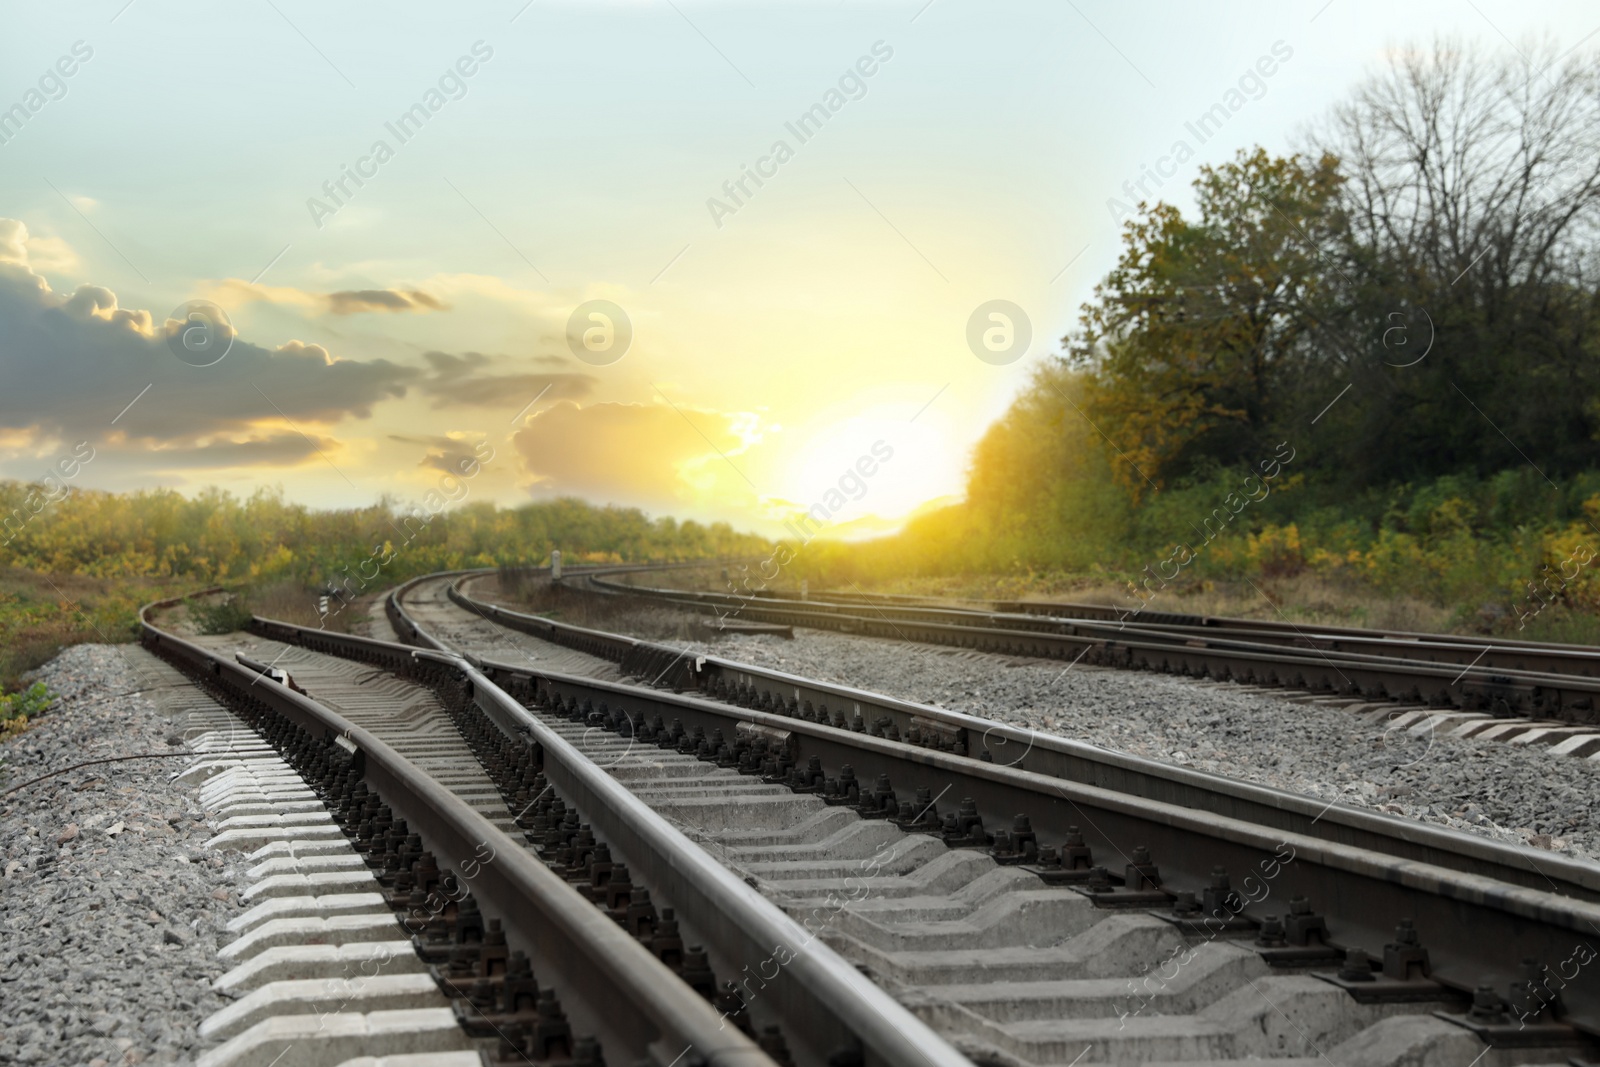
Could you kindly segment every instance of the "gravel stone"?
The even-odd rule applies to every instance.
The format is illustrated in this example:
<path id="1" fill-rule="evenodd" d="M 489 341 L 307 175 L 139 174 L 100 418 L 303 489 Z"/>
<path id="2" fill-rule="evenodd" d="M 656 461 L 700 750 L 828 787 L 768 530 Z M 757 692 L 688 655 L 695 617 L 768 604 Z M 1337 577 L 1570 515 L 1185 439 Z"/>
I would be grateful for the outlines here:
<path id="1" fill-rule="evenodd" d="M 1553 755 L 1544 747 L 1449 737 L 1447 728 L 1421 737 L 1342 708 L 1298 703 L 1238 686 L 1153 673 L 1059 663 L 886 639 L 796 628 L 794 639 L 743 635 L 678 643 L 694 654 L 707 654 L 866 689 L 1157 760 L 1461 830 L 1505 842 L 1600 860 L 1600 766 L 1591 760 Z M 624 617 L 610 619 L 606 628 L 634 633 Z M 660 627 L 652 613 L 641 620 L 640 630 Z"/>
<path id="2" fill-rule="evenodd" d="M 243 855 L 229 852 L 229 861 L 180 863 L 178 856 L 207 856 L 203 845 L 213 833 L 199 808 L 197 788 L 167 781 L 184 765 L 180 758 L 164 758 L 107 764 L 70 771 L 0 799 L 0 1026 L 0 1063 L 190 1063 L 205 1046 L 195 1033 L 200 1020 L 229 1003 L 209 986 L 225 969 L 215 956 L 227 920 L 241 911 L 226 886 Z M 68 649 L 35 674 L 61 697 L 30 729 L 0 747 L 0 790 L 78 762 L 145 752 L 184 753 L 179 723 L 162 714 L 140 691 L 159 685 L 143 650 L 128 646 L 82 645 Z"/>

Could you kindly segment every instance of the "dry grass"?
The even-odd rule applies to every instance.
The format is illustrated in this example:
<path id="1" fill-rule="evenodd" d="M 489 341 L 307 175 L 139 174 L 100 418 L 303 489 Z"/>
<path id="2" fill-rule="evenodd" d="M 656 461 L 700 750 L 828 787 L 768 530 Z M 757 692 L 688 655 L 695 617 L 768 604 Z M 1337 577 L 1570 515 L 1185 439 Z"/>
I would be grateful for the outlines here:
<path id="1" fill-rule="evenodd" d="M 1600 616 L 1554 605 L 1541 612 L 1525 629 L 1517 629 L 1513 618 L 1502 610 L 1454 607 L 1407 595 L 1388 595 L 1371 584 L 1305 571 L 1294 575 L 1231 581 L 1173 582 L 1147 602 L 1144 611 L 1283 621 L 1308 625 L 1349 626 L 1388 630 L 1485 635 L 1532 641 L 1600 645 Z M 976 575 L 930 578 L 908 578 L 844 589 L 924 597 L 937 600 L 994 602 L 1021 600 L 1082 603 L 1131 609 L 1137 606 L 1125 583 L 1101 577 L 1056 575 Z M 722 569 L 714 566 L 638 576 L 639 583 L 660 587 L 725 592 L 734 592 L 741 577 L 734 567 L 724 579 Z M 766 587 L 780 596 L 798 596 L 799 584 L 784 573 Z M 813 593 L 826 592 L 814 584 Z"/>
<path id="2" fill-rule="evenodd" d="M 69 645 L 87 642 L 118 643 L 135 639 L 137 608 L 150 601 L 178 595 L 192 587 L 186 580 L 160 579 L 108 579 L 68 574 L 44 574 L 12 566 L 0 568 L 0 687 L 9 692 L 18 686 L 21 676 L 39 666 Z"/>
<path id="3" fill-rule="evenodd" d="M 1352 626 L 1384 629 L 1448 632 L 1452 624 L 1453 611 L 1409 596 L 1375 600 L 1372 590 L 1348 587 L 1307 572 L 1288 578 L 1260 578 L 1250 582 L 1205 582 L 1158 591 L 1144 606 L 1145 611 Z M 1127 610 L 1139 605 L 1122 586 L 1107 582 L 1094 582 L 1060 598 L 1077 602 L 1119 606 Z M 1017 600 L 1052 600 L 1056 595 L 1031 591 Z"/>
<path id="4" fill-rule="evenodd" d="M 1354 626 L 1373 628 L 1449 632 L 1456 627 L 1453 610 L 1411 597 L 1382 598 L 1371 588 L 1339 583 L 1306 571 L 1293 577 L 1261 578 L 1240 582 L 1209 581 L 1181 584 L 1173 582 L 1145 601 L 1143 611 Z M 1011 576 L 974 576 L 957 578 L 914 579 L 886 584 L 872 591 L 950 599 L 1070 602 L 1134 609 L 1140 605 L 1123 583 L 1097 578 L 1019 578 Z"/>
<path id="5" fill-rule="evenodd" d="M 677 642 L 714 639 L 714 633 L 704 628 L 702 616 L 665 607 L 651 601 L 622 596 L 604 596 L 552 584 L 545 578 L 508 572 L 476 580 L 466 588 L 469 594 L 492 603 L 582 627 L 625 633 L 642 639 Z"/>
<path id="6" fill-rule="evenodd" d="M 333 632 L 346 633 L 354 632 L 351 628 L 366 623 L 374 598 L 367 596 L 342 605 L 336 599 L 330 602 L 328 615 L 324 618 L 319 609 L 320 589 L 289 579 L 251 590 L 246 599 L 252 614 L 298 625 L 322 628 Z"/>
<path id="7" fill-rule="evenodd" d="M 1309 571 L 1288 577 L 1258 577 L 1249 581 L 1207 581 L 1184 584 L 1173 583 L 1149 600 L 1144 611 L 1284 621 L 1296 624 L 1354 626 L 1374 629 L 1499 636 L 1521 640 L 1600 645 L 1600 618 L 1588 613 L 1557 606 L 1548 608 L 1523 630 L 1502 610 L 1456 608 L 1405 595 L 1387 596 L 1370 584 L 1338 580 Z M 1138 605 L 1123 583 L 1098 578 L 967 576 L 957 578 L 911 579 L 885 583 L 869 591 L 942 599 L 1060 601 L 1131 608 Z"/>
<path id="8" fill-rule="evenodd" d="M 339 610 L 335 601 L 332 612 L 324 619 L 319 615 L 319 591 L 292 580 L 234 593 L 215 594 L 193 599 L 165 610 L 160 616 L 160 624 L 176 633 L 190 636 L 246 628 L 250 614 L 313 628 L 319 627 L 333 632 L 348 633 L 353 625 L 365 621 L 364 613 L 370 606 L 355 602 Z"/>
<path id="9" fill-rule="evenodd" d="M 151 601 L 184 595 L 197 589 L 195 580 L 164 578 L 110 579 L 68 574 L 45 574 L 14 567 L 0 568 L 0 691 L 16 690 L 23 675 L 49 660 L 65 647 L 86 642 L 117 643 L 136 639 L 138 608 Z M 247 611 L 309 626 L 318 626 L 316 591 L 295 582 L 282 582 L 245 592 L 239 606 Z M 346 633 L 370 608 L 370 602 L 362 600 L 327 618 L 326 628 Z M 189 634 L 198 632 L 199 619 L 191 619 L 188 607 L 181 605 L 163 614 L 163 622 Z M 210 596 L 207 603 L 214 606 L 219 598 Z"/>

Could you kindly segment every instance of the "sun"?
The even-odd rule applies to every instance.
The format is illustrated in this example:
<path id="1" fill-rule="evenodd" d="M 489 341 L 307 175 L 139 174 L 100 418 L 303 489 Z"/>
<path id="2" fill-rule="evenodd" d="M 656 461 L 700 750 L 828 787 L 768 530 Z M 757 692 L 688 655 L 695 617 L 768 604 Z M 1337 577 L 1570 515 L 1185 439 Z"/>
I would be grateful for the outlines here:
<path id="1" fill-rule="evenodd" d="M 903 521 L 930 501 L 959 495 L 964 458 L 946 421 L 934 409 L 920 412 L 905 403 L 885 403 L 838 418 L 812 431 L 778 472 L 775 517 L 785 517 L 821 506 L 834 528 L 860 524 L 876 529 Z"/>

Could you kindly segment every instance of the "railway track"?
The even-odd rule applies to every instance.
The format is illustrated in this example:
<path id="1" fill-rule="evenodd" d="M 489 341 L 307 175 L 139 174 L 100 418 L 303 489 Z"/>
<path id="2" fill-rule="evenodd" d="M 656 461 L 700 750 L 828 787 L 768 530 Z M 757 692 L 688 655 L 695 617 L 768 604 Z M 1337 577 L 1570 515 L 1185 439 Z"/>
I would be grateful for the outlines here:
<path id="1" fill-rule="evenodd" d="M 450 580 L 430 578 L 403 592 L 407 605 L 417 600 L 441 615 L 439 588 L 460 610 L 453 616 L 459 640 L 478 640 L 478 653 L 512 663 L 506 630 L 515 630 L 548 649 L 552 644 L 582 644 L 592 652 L 656 683 L 699 692 L 743 706 L 790 709 L 790 698 L 801 714 L 873 736 L 882 736 L 1035 773 L 1064 778 L 1223 815 L 1241 815 L 1264 826 L 1316 836 L 1537 889 L 1555 886 L 1558 892 L 1594 900 L 1599 883 L 1592 865 L 1515 848 L 1489 847 L 1479 838 L 1422 826 L 1365 809 L 1334 804 L 1113 751 L 1026 728 L 711 655 L 688 658 L 672 647 L 573 627 L 497 606 L 464 590 L 489 576 L 457 575 Z"/>
<path id="2" fill-rule="evenodd" d="M 248 635 L 184 640 L 146 617 L 144 643 L 239 712 L 254 730 L 230 734 L 229 750 L 295 767 L 307 783 L 291 790 L 274 770 L 259 803 L 325 804 L 314 851 L 285 843 L 297 895 L 278 907 L 313 911 L 365 893 L 356 925 L 409 951 L 335 1015 L 341 1043 L 314 1042 L 307 987 L 250 993 L 209 1031 L 224 1041 L 208 1063 L 335 1063 L 365 1042 L 389 1050 L 420 1019 L 429 1062 L 676 1062 L 686 1056 L 736 1064 L 1060 1064 L 1103 1062 L 1561 1063 L 1600 1050 L 1600 870 L 1582 863 L 1130 757 L 883 696 L 509 611 L 474 595 L 471 574 L 410 582 L 386 601 L 387 626 L 407 643 L 331 634 L 256 618 Z M 559 1004 L 566 1042 L 538 1048 L 539 1000 L 503 1001 L 528 986 Z M 673 907 L 674 937 L 639 936 L 646 905 L 658 925 Z M 416 942 L 393 932 L 422 921 Z"/>
<path id="3" fill-rule="evenodd" d="M 606 768 L 793 915 L 828 917 L 821 935 L 976 1060 L 1000 1063 L 1207 1061 L 1330 1054 L 1336 1062 L 1397 1062 L 1442 1050 L 1539 1045 L 1553 1063 L 1584 1047 L 1597 1031 L 1597 987 L 1582 960 L 1597 942 L 1600 886 L 1592 866 L 1373 814 L 1030 734 L 944 711 L 742 665 L 505 610 L 471 595 L 455 577 L 419 581 L 389 601 L 396 630 L 428 644 L 447 628 L 462 651 L 557 730 L 584 737 Z M 634 684 L 540 666 L 573 650 L 609 664 Z M 1221 930 L 1203 919 L 1231 891 L 1243 908 Z M 1390 975 L 1367 985 L 1361 954 L 1388 961 Z M 661 731 L 675 735 L 681 724 L 677 761 L 660 758 Z M 1003 739 L 1023 756 L 996 761 Z M 1428 950 L 1427 980 L 1419 979 L 1419 944 Z M 1221 866 L 1230 888 L 1212 881 Z"/>
<path id="4" fill-rule="evenodd" d="M 143 615 L 143 643 L 240 715 L 247 726 L 211 746 L 227 753 L 228 777 L 209 789 L 246 790 L 228 801 L 256 804 L 217 844 L 256 849 L 259 904 L 223 952 L 234 968 L 221 982 L 242 999 L 201 1028 L 220 1043 L 203 1064 L 338 1063 L 356 1055 L 416 1051 L 450 1067 L 463 1063 L 716 1063 L 735 1067 L 888 1065 L 952 1067 L 966 1062 L 891 999 L 819 944 L 766 983 L 772 990 L 757 1000 L 735 982 L 745 961 L 766 958 L 777 943 L 801 944 L 805 932 L 609 780 L 578 750 L 552 734 L 460 657 L 257 621 L 260 637 L 184 639 L 158 625 L 156 604 Z"/>
<path id="5" fill-rule="evenodd" d="M 650 587 L 600 572 L 573 579 L 599 592 L 645 597 L 702 613 L 995 652 L 1286 688 L 1306 694 L 1399 702 L 1451 714 L 1452 727 L 1475 732 L 1492 728 L 1491 719 L 1538 720 L 1542 743 L 1557 745 L 1576 739 L 1571 747 L 1588 755 L 1600 749 L 1600 654 L 1589 648 L 1451 636 L 1314 627 L 1155 613 L 1127 613 L 1086 605 L 1007 602 L 987 606 L 957 607 L 910 603 L 905 598 L 852 594 L 794 600 L 761 593 L 746 595 Z"/>

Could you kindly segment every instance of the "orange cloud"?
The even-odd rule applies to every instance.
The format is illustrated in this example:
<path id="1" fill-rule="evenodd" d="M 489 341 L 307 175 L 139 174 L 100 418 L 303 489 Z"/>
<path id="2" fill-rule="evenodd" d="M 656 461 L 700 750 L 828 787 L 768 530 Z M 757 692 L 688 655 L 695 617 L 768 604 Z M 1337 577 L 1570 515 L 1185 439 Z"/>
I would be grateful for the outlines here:
<path id="1" fill-rule="evenodd" d="M 757 495 L 738 462 L 747 445 L 742 431 L 749 416 L 660 405 L 600 403 L 583 407 L 566 400 L 538 413 L 512 438 L 537 491 L 554 495 L 581 494 L 592 499 L 652 508 L 672 507 L 708 499 L 715 493 L 724 505 L 730 493 L 751 498 Z"/>

